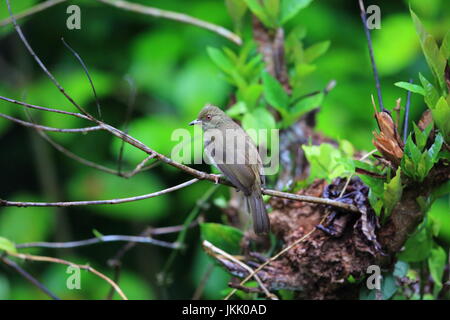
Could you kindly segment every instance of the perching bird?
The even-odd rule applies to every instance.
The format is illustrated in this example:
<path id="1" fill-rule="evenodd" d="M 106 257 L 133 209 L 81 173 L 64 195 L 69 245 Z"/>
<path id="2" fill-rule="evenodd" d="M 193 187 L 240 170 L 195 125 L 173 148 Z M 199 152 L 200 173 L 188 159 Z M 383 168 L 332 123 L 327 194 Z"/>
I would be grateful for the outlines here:
<path id="1" fill-rule="evenodd" d="M 199 114 L 198 118 L 190 123 L 189 125 L 201 124 L 204 134 L 204 147 L 207 155 L 213 163 L 234 186 L 244 194 L 248 209 L 252 215 L 255 234 L 267 234 L 270 230 L 270 224 L 266 209 L 262 198 L 261 187 L 264 183 L 264 174 L 262 162 L 255 144 L 245 131 L 219 108 L 211 105 L 206 105 Z"/>

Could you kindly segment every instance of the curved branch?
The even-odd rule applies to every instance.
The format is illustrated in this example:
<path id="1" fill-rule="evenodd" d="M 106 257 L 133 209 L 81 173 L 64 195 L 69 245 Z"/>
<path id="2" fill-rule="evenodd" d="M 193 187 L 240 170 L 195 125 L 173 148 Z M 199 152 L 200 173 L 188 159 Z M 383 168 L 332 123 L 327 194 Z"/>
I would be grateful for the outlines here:
<path id="1" fill-rule="evenodd" d="M 97 1 L 122 9 L 143 14 L 148 15 L 159 18 L 163 18 L 189 24 L 194 25 L 201 28 L 209 30 L 233 42 L 238 45 L 242 45 L 242 41 L 240 37 L 224 27 L 213 24 L 190 16 L 185 14 L 164 10 L 159 9 L 125 1 L 119 0 L 97 0 Z"/>
<path id="2" fill-rule="evenodd" d="M 0 206 L 31 207 L 62 207 L 79 206 L 90 205 L 117 204 L 136 201 L 142 200 L 162 195 L 188 186 L 200 180 L 196 179 L 191 179 L 191 180 L 175 186 L 156 192 L 139 196 L 106 200 L 81 201 L 59 202 L 17 202 L 0 199 Z"/>
<path id="3" fill-rule="evenodd" d="M 29 248 L 33 247 L 50 248 L 54 248 L 61 249 L 78 247 L 87 246 L 100 243 L 107 242 L 124 242 L 145 243 L 173 249 L 179 249 L 180 245 L 177 243 L 172 243 L 156 239 L 149 237 L 133 236 L 121 235 L 107 235 L 99 237 L 84 240 L 67 242 L 35 242 L 19 244 L 16 245 L 16 248 Z"/>
<path id="4" fill-rule="evenodd" d="M 38 130 L 51 131 L 49 132 L 71 133 L 84 133 L 88 132 L 93 131 L 103 130 L 103 127 L 99 126 L 95 126 L 82 128 L 75 128 L 71 129 L 61 128 L 57 128 L 39 125 L 19 119 L 10 116 L 5 114 L 0 113 L 0 117 L 11 121 L 19 124 L 26 127 L 34 128 Z"/>
<path id="5" fill-rule="evenodd" d="M 29 254 L 25 254 L 17 253 L 7 252 L 7 255 L 13 256 L 19 258 L 27 260 L 45 262 L 57 263 L 66 265 L 70 266 L 74 266 L 88 271 L 96 275 L 110 284 L 122 298 L 124 300 L 128 300 L 128 299 L 120 288 L 115 282 L 105 275 L 88 265 L 82 265 L 70 262 L 62 259 L 44 256 L 38 256 Z"/>
<path id="6" fill-rule="evenodd" d="M 7 265 L 16 271 L 22 276 L 44 293 L 54 300 L 60 300 L 56 295 L 52 293 L 49 289 L 40 282 L 25 270 L 22 268 L 15 262 L 5 257 L 0 257 L 0 259 L 3 263 Z"/>

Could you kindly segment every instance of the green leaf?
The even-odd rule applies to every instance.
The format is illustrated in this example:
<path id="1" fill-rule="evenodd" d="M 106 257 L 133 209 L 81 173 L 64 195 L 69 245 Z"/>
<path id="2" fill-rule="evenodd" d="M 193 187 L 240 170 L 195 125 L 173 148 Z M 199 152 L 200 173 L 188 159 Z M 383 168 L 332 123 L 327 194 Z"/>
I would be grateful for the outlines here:
<path id="1" fill-rule="evenodd" d="M 422 261 L 426 259 L 430 256 L 433 242 L 432 238 L 432 234 L 431 225 L 426 219 L 418 228 L 418 230 L 406 241 L 404 251 L 400 252 L 398 258 L 403 261 L 408 262 L 417 262 Z"/>
<path id="2" fill-rule="evenodd" d="M 238 100 L 240 100 L 244 101 L 248 109 L 254 109 L 257 105 L 260 98 L 264 90 L 263 86 L 260 84 L 252 84 L 244 88 L 239 88 L 237 92 L 237 96 Z"/>
<path id="3" fill-rule="evenodd" d="M 435 284 L 434 295 L 435 295 L 441 290 L 443 285 L 442 282 L 446 261 L 446 252 L 441 246 L 435 245 L 431 250 L 430 258 L 429 256 L 428 261 L 428 265 L 430 272 Z"/>
<path id="4" fill-rule="evenodd" d="M 424 55 L 429 66 L 436 78 L 441 88 L 444 90 L 445 86 L 444 79 L 444 71 L 447 61 L 441 53 L 433 36 L 428 33 L 424 28 L 420 20 L 414 12 L 410 10 L 413 21 L 415 25 L 416 29 Z"/>
<path id="5" fill-rule="evenodd" d="M 264 7 L 262 6 L 261 1 L 257 0 L 244 0 L 247 5 L 254 15 L 260 20 L 261 20 L 266 27 L 274 27 L 273 21 L 271 20 Z"/>
<path id="6" fill-rule="evenodd" d="M 256 109 L 250 113 L 245 114 L 242 121 L 242 125 L 245 130 L 252 129 L 258 130 L 263 129 L 271 130 L 276 128 L 276 125 L 274 117 L 272 115 L 267 109 L 261 107 Z"/>
<path id="7" fill-rule="evenodd" d="M 200 223 L 201 234 L 202 238 L 210 242 L 217 247 L 232 255 L 238 254 L 240 251 L 240 242 L 243 236 L 242 231 L 236 228 L 216 223 Z"/>
<path id="8" fill-rule="evenodd" d="M 440 133 L 436 136 L 435 141 L 428 151 L 428 155 L 430 160 L 431 160 L 432 164 L 436 163 L 439 159 L 439 153 L 443 144 L 443 138 L 441 134 Z"/>
<path id="9" fill-rule="evenodd" d="M 310 175 L 308 178 L 308 182 L 312 182 L 316 179 L 326 179 L 327 181 L 331 181 L 335 178 L 341 176 L 348 176 L 354 173 L 354 163 L 352 159 L 346 158 L 342 151 L 327 143 L 324 143 L 318 146 L 313 146 L 303 145 L 302 147 L 305 153 L 306 158 L 310 164 Z"/>
<path id="10" fill-rule="evenodd" d="M 226 110 L 226 114 L 231 117 L 234 118 L 242 114 L 244 114 L 247 112 L 247 108 L 246 103 L 242 101 L 239 101 L 236 103 L 228 109 Z"/>
<path id="11" fill-rule="evenodd" d="M 326 41 L 320 42 L 313 45 L 304 50 L 304 62 L 309 63 L 313 62 L 315 60 L 322 55 L 328 50 L 330 45 L 330 41 L 328 40 Z"/>
<path id="12" fill-rule="evenodd" d="M 225 0 L 226 5 L 229 13 L 237 30 L 240 30 L 242 26 L 242 19 L 244 16 L 247 10 L 247 6 L 245 2 L 241 0 Z"/>
<path id="13" fill-rule="evenodd" d="M 315 108 L 320 106 L 323 101 L 325 96 L 323 92 L 319 93 L 302 99 L 293 106 L 290 109 L 289 114 L 289 118 L 285 120 L 288 126 L 298 120 L 301 116 Z"/>
<path id="14" fill-rule="evenodd" d="M 223 72 L 228 73 L 235 69 L 235 66 L 229 57 L 228 57 L 220 50 L 216 48 L 212 47 L 208 47 L 207 50 L 208 54 L 213 62 L 220 68 Z"/>
<path id="15" fill-rule="evenodd" d="M 278 21 L 280 6 L 280 1 L 282 0 L 262 0 L 264 1 L 264 5 L 265 11 L 269 18 L 272 26 L 278 26 Z"/>
<path id="16" fill-rule="evenodd" d="M 433 123 L 430 123 L 427 128 L 423 131 L 414 123 L 413 124 L 414 132 L 415 136 L 416 144 L 419 150 L 422 151 L 426 145 L 429 135 L 433 127 Z"/>
<path id="17" fill-rule="evenodd" d="M 398 202 L 401 198 L 403 189 L 401 182 L 401 170 L 399 167 L 394 178 L 393 177 L 389 183 L 384 183 L 384 188 L 383 203 L 385 208 L 386 218 L 389 217 L 393 209 Z"/>
<path id="18" fill-rule="evenodd" d="M 289 97 L 279 82 L 271 75 L 267 72 L 264 71 L 262 75 L 264 90 L 265 97 L 268 103 L 281 113 L 283 116 L 287 115 L 288 104 L 289 102 Z"/>
<path id="19" fill-rule="evenodd" d="M 450 142 L 450 106 L 442 95 L 438 101 L 435 106 L 435 107 L 431 109 L 432 115 L 437 128 L 441 131 L 444 136 L 445 141 L 448 143 Z"/>
<path id="20" fill-rule="evenodd" d="M 412 160 L 413 164 L 417 166 L 419 163 L 421 156 L 421 152 L 417 146 L 413 142 L 411 134 L 410 134 L 407 139 L 404 150 L 405 155 L 406 155 Z"/>
<path id="21" fill-rule="evenodd" d="M 421 86 L 407 82 L 401 81 L 402 82 L 397 82 L 393 84 L 396 86 L 402 88 L 411 92 L 419 94 L 425 96 L 425 91 L 422 86 Z"/>
<path id="22" fill-rule="evenodd" d="M 0 237 L 0 251 L 4 251 L 13 253 L 17 253 L 16 247 L 15 246 L 13 242 L 6 238 L 2 237 Z"/>
<path id="23" fill-rule="evenodd" d="M 92 231 L 95 237 L 101 239 L 104 235 L 97 230 L 98 229 L 93 229 Z"/>
<path id="24" fill-rule="evenodd" d="M 281 14 L 280 21 L 281 19 L 281 24 L 284 24 L 297 15 L 300 11 L 302 9 L 308 6 L 312 1 L 313 0 L 282 0 L 281 5 Z"/>
<path id="25" fill-rule="evenodd" d="M 446 59 L 450 59 L 450 30 L 449 30 L 444 37 L 444 38 L 441 45 L 440 50 L 441 55 Z"/>
<path id="26" fill-rule="evenodd" d="M 256 109 L 250 113 L 245 114 L 242 120 L 242 126 L 248 133 L 253 140 L 258 145 L 270 146 L 271 145 L 270 141 L 259 141 L 259 135 L 258 137 L 259 130 L 267 130 L 267 135 L 270 139 L 270 130 L 277 128 L 275 120 L 273 116 L 267 109 L 261 107 Z M 263 139 L 265 138 L 261 137 Z"/>
<path id="27" fill-rule="evenodd" d="M 439 95 L 437 91 L 434 87 L 432 83 L 425 78 L 420 72 L 419 74 L 419 78 L 422 84 L 422 86 L 425 92 L 425 101 L 427 105 L 430 109 L 434 108 L 439 98 Z"/>

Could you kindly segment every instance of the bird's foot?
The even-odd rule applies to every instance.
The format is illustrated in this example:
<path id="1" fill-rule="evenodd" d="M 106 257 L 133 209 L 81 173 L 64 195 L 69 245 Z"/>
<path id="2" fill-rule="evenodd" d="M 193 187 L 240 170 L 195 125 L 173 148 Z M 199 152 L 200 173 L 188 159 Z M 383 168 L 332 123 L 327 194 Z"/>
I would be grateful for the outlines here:
<path id="1" fill-rule="evenodd" d="M 221 174 L 212 174 L 210 175 L 214 176 L 214 180 L 215 184 L 218 184 L 221 176 Z"/>

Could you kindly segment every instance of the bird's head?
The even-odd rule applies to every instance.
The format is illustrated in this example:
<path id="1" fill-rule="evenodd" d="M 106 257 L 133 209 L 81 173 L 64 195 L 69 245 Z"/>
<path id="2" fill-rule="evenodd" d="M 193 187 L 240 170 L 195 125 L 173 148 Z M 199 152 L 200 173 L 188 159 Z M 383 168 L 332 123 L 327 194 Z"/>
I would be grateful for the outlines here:
<path id="1" fill-rule="evenodd" d="M 228 120 L 228 117 L 222 110 L 215 106 L 211 105 L 206 105 L 200 112 L 196 120 L 189 123 L 189 125 L 193 125 L 200 124 L 202 125 L 203 130 L 214 129 L 218 129 L 224 121 Z"/>

